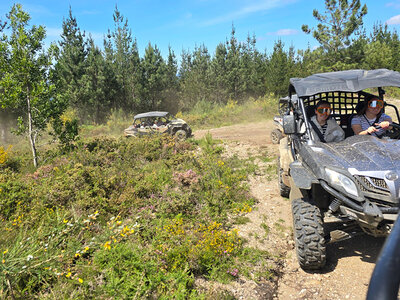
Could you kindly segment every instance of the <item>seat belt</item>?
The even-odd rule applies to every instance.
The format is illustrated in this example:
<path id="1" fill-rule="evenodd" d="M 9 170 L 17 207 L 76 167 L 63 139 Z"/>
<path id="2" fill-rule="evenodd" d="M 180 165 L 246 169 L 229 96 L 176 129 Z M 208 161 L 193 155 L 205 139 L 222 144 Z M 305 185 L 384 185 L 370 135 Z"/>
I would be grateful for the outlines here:
<path id="1" fill-rule="evenodd" d="M 319 138 L 321 142 L 326 143 L 326 142 L 321 132 L 317 126 L 314 122 L 310 120 L 310 123 L 316 133 Z"/>

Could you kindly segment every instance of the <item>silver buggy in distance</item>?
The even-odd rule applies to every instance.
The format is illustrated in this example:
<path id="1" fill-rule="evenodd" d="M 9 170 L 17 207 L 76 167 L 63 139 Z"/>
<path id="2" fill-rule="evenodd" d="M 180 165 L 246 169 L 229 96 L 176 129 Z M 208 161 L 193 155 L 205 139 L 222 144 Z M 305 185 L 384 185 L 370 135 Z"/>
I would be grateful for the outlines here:
<path id="1" fill-rule="evenodd" d="M 282 116 L 287 110 L 288 101 L 288 97 L 284 97 L 279 99 L 278 105 L 278 109 L 279 115 L 274 116 L 273 119 L 275 128 L 272 131 L 270 135 L 271 139 L 272 144 L 279 144 L 280 140 L 284 137 L 283 129 L 282 124 L 283 126 L 283 120 Z"/>
<path id="2" fill-rule="evenodd" d="M 144 135 L 157 134 L 169 134 L 176 137 L 180 140 L 188 138 L 192 136 L 192 131 L 189 125 L 183 120 L 175 117 L 168 112 L 158 111 L 153 111 L 135 115 L 133 124 L 124 130 L 124 135 L 127 137 L 139 137 Z"/>
<path id="3" fill-rule="evenodd" d="M 327 243 L 351 237 L 355 233 L 354 228 L 360 228 L 368 234 L 375 236 L 388 236 L 399 213 L 400 185 L 400 137 L 399 114 L 396 106 L 385 101 L 382 110 L 391 115 L 393 121 L 391 129 L 383 137 L 379 138 L 369 135 L 354 135 L 351 128 L 351 120 L 372 94 L 376 94 L 384 101 L 384 86 L 400 87 L 400 73 L 385 69 L 369 70 L 353 70 L 315 74 L 305 78 L 290 78 L 288 108 L 283 117 L 283 131 L 288 136 L 281 140 L 279 147 L 279 184 L 281 195 L 289 197 L 292 202 L 292 208 L 295 244 L 298 260 L 301 267 L 306 270 L 323 268 L 326 263 L 326 247 Z M 333 143 L 325 143 L 313 139 L 310 121 L 311 115 L 315 110 L 315 105 L 321 100 L 329 101 L 332 109 L 331 117 L 335 119 L 347 135 L 344 141 Z M 342 226 L 339 230 L 329 231 L 325 223 L 328 219 L 336 220 Z"/>

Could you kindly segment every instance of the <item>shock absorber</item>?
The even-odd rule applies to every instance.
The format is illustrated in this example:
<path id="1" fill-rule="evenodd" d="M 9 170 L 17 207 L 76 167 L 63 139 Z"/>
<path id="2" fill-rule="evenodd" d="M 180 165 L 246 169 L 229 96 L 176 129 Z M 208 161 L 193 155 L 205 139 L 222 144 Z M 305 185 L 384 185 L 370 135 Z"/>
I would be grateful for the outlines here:
<path id="1" fill-rule="evenodd" d="M 336 198 L 334 198 L 334 199 L 329 206 L 329 210 L 332 212 L 336 212 L 339 208 L 342 203 L 342 201 Z"/>

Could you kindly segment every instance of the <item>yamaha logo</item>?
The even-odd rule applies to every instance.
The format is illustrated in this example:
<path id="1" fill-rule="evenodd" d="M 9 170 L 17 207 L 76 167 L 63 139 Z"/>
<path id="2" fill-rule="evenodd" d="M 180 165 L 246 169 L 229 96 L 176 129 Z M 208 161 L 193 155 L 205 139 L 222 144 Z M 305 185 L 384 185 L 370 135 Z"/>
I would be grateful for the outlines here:
<path id="1" fill-rule="evenodd" d="M 385 173 L 385 178 L 390 181 L 394 181 L 398 179 L 398 175 L 394 172 L 390 171 L 392 172 L 390 172 L 386 174 Z"/>

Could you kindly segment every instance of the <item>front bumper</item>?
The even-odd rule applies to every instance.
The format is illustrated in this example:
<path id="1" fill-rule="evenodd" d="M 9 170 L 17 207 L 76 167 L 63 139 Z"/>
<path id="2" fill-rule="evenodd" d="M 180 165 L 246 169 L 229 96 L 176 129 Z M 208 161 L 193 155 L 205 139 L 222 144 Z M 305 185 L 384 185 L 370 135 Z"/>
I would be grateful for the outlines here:
<path id="1" fill-rule="evenodd" d="M 362 228 L 370 234 L 377 236 L 387 235 L 390 231 L 390 227 L 377 230 L 383 223 L 388 224 L 392 224 L 396 219 L 399 212 L 399 207 L 395 206 L 387 207 L 389 206 L 382 206 L 371 201 L 367 200 L 359 204 L 344 195 L 328 185 L 325 181 L 321 181 L 321 186 L 330 194 L 339 201 L 338 209 L 345 215 L 359 222 Z"/>

